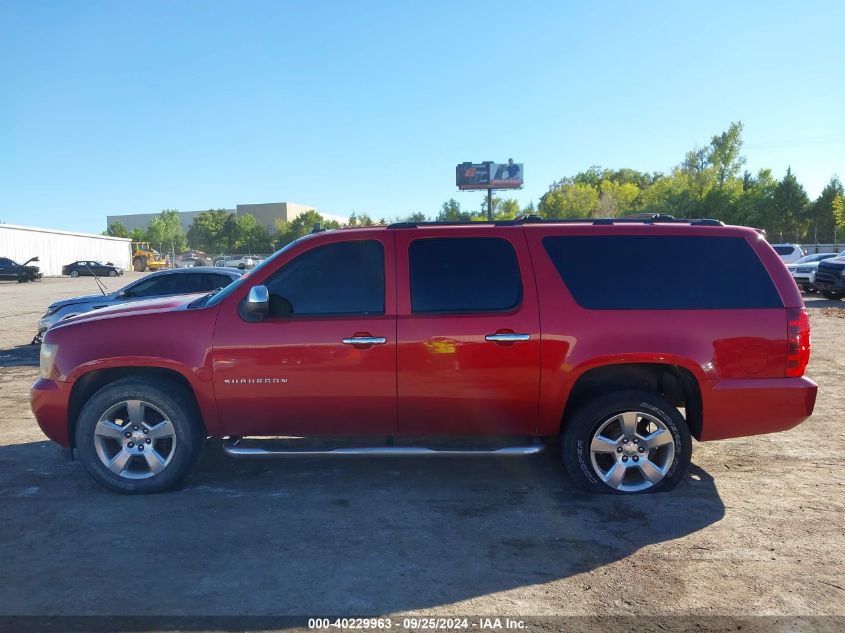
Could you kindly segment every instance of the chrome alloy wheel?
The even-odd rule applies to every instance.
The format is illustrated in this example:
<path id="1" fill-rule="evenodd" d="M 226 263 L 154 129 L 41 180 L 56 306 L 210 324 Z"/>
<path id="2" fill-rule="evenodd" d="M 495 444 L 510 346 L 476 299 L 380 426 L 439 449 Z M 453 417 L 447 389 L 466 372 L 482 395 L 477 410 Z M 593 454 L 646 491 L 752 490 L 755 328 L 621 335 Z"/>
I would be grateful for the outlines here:
<path id="1" fill-rule="evenodd" d="M 102 463 L 115 474 L 128 479 L 145 479 L 159 473 L 167 467 L 174 455 L 176 446 L 176 435 L 174 425 L 162 411 L 150 403 L 140 400 L 127 400 L 112 406 L 103 413 L 95 426 L 94 441 L 96 452 Z"/>
<path id="2" fill-rule="evenodd" d="M 638 492 L 656 485 L 662 481 L 672 465 L 675 455 L 675 443 L 672 433 L 664 422 L 652 415 L 639 411 L 627 411 L 615 415 L 601 423 L 591 438 L 590 450 L 591 460 L 594 471 L 605 484 L 621 492 Z"/>

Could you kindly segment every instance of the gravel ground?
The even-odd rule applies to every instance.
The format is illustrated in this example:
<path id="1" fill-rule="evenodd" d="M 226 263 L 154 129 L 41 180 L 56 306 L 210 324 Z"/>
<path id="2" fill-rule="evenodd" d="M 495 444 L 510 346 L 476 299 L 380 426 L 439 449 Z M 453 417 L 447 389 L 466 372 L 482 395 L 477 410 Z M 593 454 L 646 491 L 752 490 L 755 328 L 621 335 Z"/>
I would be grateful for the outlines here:
<path id="1" fill-rule="evenodd" d="M 711 616 L 845 616 L 845 474 L 845 424 L 845 303 L 807 297 L 813 331 L 813 352 L 808 374 L 821 385 L 814 417 L 787 433 L 695 445 L 689 477 L 672 493 L 630 499 L 578 494 L 550 454 L 518 459 L 322 459 L 249 462 L 231 461 L 211 444 L 181 491 L 156 496 L 127 498 L 106 492 L 85 475 L 79 463 L 64 462 L 39 430 L 29 409 L 29 387 L 37 375 L 37 350 L 28 344 L 49 301 L 96 291 L 93 279 L 48 279 L 32 284 L 0 283 L 0 607 L 0 615 L 292 615 L 307 616 L 415 613 L 505 615 L 674 616 L 676 622 Z M 816 630 L 835 630 L 845 619 L 813 620 Z M 137 276 L 132 273 L 105 283 L 116 289 Z M 766 621 L 766 628 L 796 629 L 777 619 Z"/>

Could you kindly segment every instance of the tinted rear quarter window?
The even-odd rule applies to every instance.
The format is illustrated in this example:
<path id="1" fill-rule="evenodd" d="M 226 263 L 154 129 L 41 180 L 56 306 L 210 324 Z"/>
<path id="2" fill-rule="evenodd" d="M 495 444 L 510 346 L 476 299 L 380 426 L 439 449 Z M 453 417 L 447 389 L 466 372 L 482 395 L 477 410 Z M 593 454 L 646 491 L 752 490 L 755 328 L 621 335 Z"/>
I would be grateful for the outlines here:
<path id="1" fill-rule="evenodd" d="M 790 255 L 795 251 L 794 247 L 788 246 L 776 246 L 772 248 L 774 248 L 775 252 L 779 255 Z"/>
<path id="2" fill-rule="evenodd" d="M 562 279 L 579 305 L 587 309 L 646 310 L 720 309 L 775 308 L 784 306 L 766 269 L 746 240 L 740 237 L 664 236 L 550 236 L 543 239 L 543 245 Z"/>
<path id="3" fill-rule="evenodd" d="M 409 263 L 412 313 L 463 313 L 505 311 L 515 308 L 522 299 L 522 282 L 515 252 L 510 242 L 501 238 L 425 238 L 412 241 L 409 250 Z"/>

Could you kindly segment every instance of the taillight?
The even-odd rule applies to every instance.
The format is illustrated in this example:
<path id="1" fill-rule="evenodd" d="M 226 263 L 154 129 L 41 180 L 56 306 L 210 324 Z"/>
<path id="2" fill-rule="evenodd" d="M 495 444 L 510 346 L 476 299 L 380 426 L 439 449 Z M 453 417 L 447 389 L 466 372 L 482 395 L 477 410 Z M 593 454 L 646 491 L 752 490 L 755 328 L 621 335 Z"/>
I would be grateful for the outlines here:
<path id="1" fill-rule="evenodd" d="M 787 309 L 787 353 L 785 375 L 789 377 L 799 377 L 803 375 L 810 358 L 810 325 L 808 315 L 805 308 Z"/>

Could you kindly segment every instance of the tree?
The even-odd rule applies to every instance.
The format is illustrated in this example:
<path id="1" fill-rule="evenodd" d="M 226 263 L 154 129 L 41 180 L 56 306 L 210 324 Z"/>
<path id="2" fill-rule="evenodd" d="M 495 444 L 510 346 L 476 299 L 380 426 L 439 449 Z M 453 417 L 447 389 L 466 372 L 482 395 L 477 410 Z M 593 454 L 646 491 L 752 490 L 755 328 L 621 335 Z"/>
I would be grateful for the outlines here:
<path id="1" fill-rule="evenodd" d="M 347 226 L 352 227 L 361 227 L 372 226 L 374 223 L 370 216 L 366 214 L 361 214 L 359 215 L 354 212 L 350 215 Z"/>
<path id="2" fill-rule="evenodd" d="M 473 213 L 468 211 L 462 211 L 461 206 L 455 199 L 450 199 L 443 203 L 436 217 L 436 221 L 441 222 L 452 222 L 469 221 L 473 218 Z"/>
<path id="3" fill-rule="evenodd" d="M 743 180 L 743 191 L 737 202 L 737 219 L 739 224 L 750 226 L 763 229 L 771 233 L 776 222 L 776 211 L 774 203 L 774 194 L 778 184 L 777 180 L 773 177 L 771 170 L 761 168 L 756 176 L 746 175 Z"/>
<path id="4" fill-rule="evenodd" d="M 587 217 L 591 216 L 597 205 L 599 194 L 597 189 L 590 184 L 573 183 L 566 184 L 543 195 L 538 206 L 541 215 L 546 218 Z"/>
<path id="5" fill-rule="evenodd" d="M 319 224 L 323 228 L 338 228 L 341 226 L 335 221 L 331 221 L 327 222 L 319 213 L 312 209 L 301 214 L 289 222 L 277 222 L 275 240 L 279 247 L 283 246 L 299 238 L 312 232 L 315 226 Z"/>
<path id="6" fill-rule="evenodd" d="M 713 137 L 709 146 L 708 161 L 714 170 L 717 188 L 724 187 L 730 179 L 735 179 L 739 176 L 740 170 L 746 159 L 740 154 L 743 144 L 741 136 L 744 125 L 740 122 L 732 122 L 727 131 Z"/>
<path id="7" fill-rule="evenodd" d="M 231 214 L 223 209 L 204 211 L 195 216 L 187 233 L 187 240 L 192 248 L 211 254 L 219 254 L 227 250 L 227 244 L 223 235 L 226 221 Z"/>
<path id="8" fill-rule="evenodd" d="M 834 244 L 838 244 L 838 240 L 845 226 L 845 196 L 840 194 L 835 197 L 832 202 L 832 209 L 834 220 Z"/>
<path id="9" fill-rule="evenodd" d="M 116 221 L 108 226 L 108 228 L 103 233 L 103 235 L 116 237 L 127 238 L 131 235 L 123 223 L 119 221 Z"/>
<path id="10" fill-rule="evenodd" d="M 508 198 L 499 200 L 498 207 L 494 206 L 495 212 L 494 219 L 501 220 L 514 219 L 522 214 L 518 201 L 515 199 Z"/>
<path id="11" fill-rule="evenodd" d="M 842 183 L 834 175 L 808 210 L 808 217 L 810 234 L 809 236 L 815 243 L 832 241 L 833 237 L 835 222 L 834 201 L 845 194 Z"/>
<path id="12" fill-rule="evenodd" d="M 136 226 L 129 234 L 130 240 L 137 242 L 149 242 L 150 240 L 147 231 Z"/>
<path id="13" fill-rule="evenodd" d="M 639 197 L 641 192 L 638 186 L 632 183 L 618 183 L 606 179 L 600 182 L 600 192 L 595 212 L 596 217 L 617 217 L 635 210 L 635 202 Z"/>
<path id="14" fill-rule="evenodd" d="M 778 184 L 774 191 L 773 202 L 776 215 L 773 230 L 777 232 L 780 240 L 784 239 L 784 234 L 789 239 L 800 241 L 799 233 L 803 230 L 806 223 L 806 212 L 809 202 L 806 192 L 789 167 L 785 176 Z"/>

